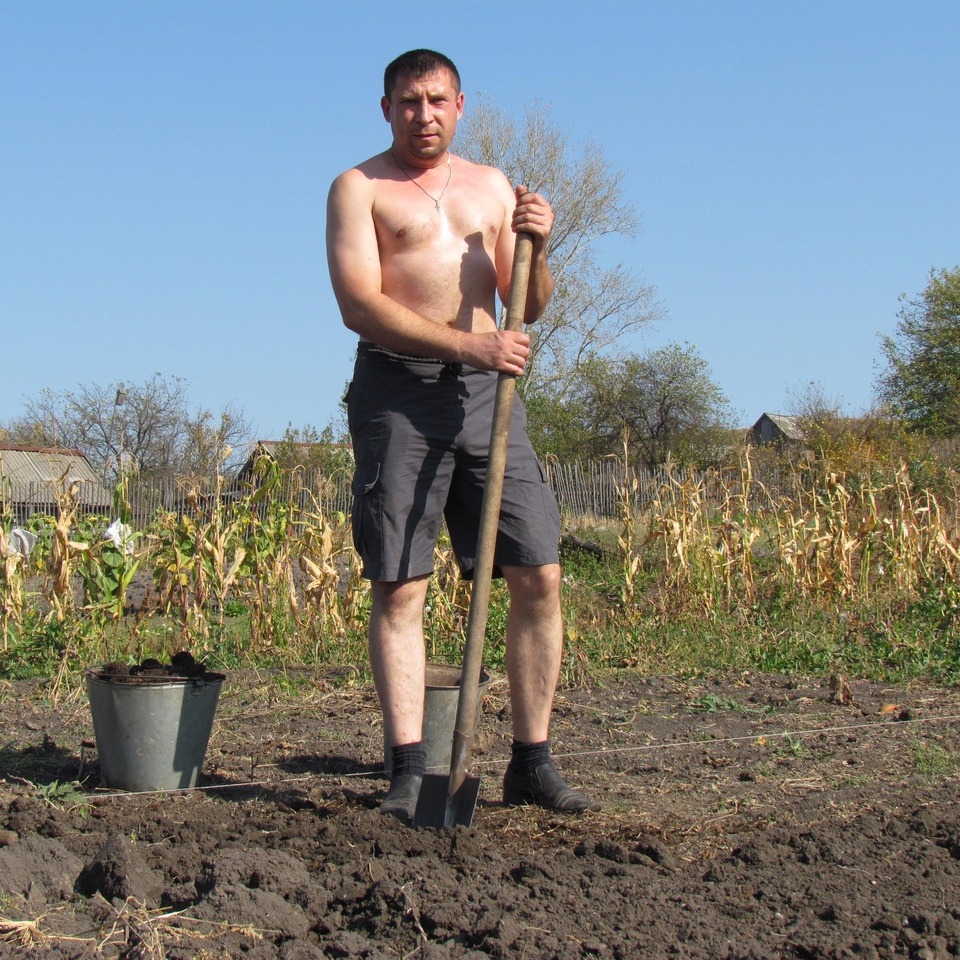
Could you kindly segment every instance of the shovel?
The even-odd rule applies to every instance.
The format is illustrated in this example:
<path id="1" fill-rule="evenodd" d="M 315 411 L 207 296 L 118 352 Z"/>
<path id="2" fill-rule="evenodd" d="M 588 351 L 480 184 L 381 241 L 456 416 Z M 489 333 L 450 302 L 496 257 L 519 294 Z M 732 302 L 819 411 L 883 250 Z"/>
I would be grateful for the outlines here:
<path id="1" fill-rule="evenodd" d="M 492 422 L 488 464 L 482 502 L 478 542 L 453 738 L 449 776 L 428 773 L 423 780 L 413 820 L 413 827 L 471 826 L 479 792 L 480 777 L 467 774 L 477 722 L 478 690 L 490 597 L 495 548 L 507 454 L 512 404 L 517 380 L 513 375 L 501 373 L 498 379 Z M 519 232 L 516 243 L 505 329 L 515 331 L 521 330 L 525 309 L 533 244 L 532 235 Z"/>

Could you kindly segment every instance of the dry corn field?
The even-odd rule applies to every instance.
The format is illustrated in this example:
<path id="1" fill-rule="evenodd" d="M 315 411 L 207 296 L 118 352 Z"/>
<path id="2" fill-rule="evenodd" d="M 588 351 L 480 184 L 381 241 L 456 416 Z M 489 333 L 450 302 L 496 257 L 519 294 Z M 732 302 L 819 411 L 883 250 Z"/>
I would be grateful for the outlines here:
<path id="1" fill-rule="evenodd" d="M 162 642 L 161 654 L 186 646 L 202 654 L 214 648 L 238 610 L 248 616 L 248 634 L 241 640 L 249 657 L 281 653 L 292 659 L 322 661 L 336 649 L 356 652 L 368 595 L 351 542 L 348 516 L 322 508 L 323 490 L 266 464 L 255 486 L 240 496 L 227 494 L 222 483 L 184 482 L 180 511 L 158 511 L 142 530 L 121 526 L 110 540 L 103 535 L 110 518 L 92 518 L 78 512 L 76 483 L 56 489 L 57 516 L 31 518 L 37 544 L 28 555 L 15 549 L 7 522 L 0 528 L 2 647 L 5 651 L 31 630 L 56 630 L 68 660 L 137 652 Z M 619 518 L 604 525 L 613 531 L 606 544 L 606 625 L 628 625 L 650 615 L 713 615 L 752 608 L 773 596 L 811 598 L 831 603 L 866 600 L 881 592 L 911 599 L 925 592 L 951 589 L 958 562 L 958 499 L 955 485 L 939 495 L 913 487 L 906 466 L 881 482 L 824 470 L 771 490 L 755 475 L 748 452 L 734 470 L 696 475 L 666 472 L 654 489 L 627 478 L 617 487 Z M 430 599 L 431 634 L 459 636 L 470 596 L 449 551 L 441 541 Z M 568 528 L 589 531 L 589 521 L 566 517 Z M 568 613 L 572 634 L 578 631 L 576 602 Z M 123 517 L 126 488 L 118 490 L 118 514 Z M 165 626 L 162 636 L 149 630 L 159 616 Z M 89 648 L 107 636 L 114 648 Z"/>
<path id="2" fill-rule="evenodd" d="M 829 471 L 813 486 L 796 485 L 791 495 L 771 494 L 752 474 L 749 459 L 744 458 L 738 478 L 712 476 L 665 485 L 640 522 L 645 537 L 659 542 L 662 582 L 677 603 L 709 610 L 719 605 L 751 604 L 763 591 L 778 590 L 825 597 L 864 598 L 888 586 L 909 594 L 931 584 L 954 578 L 959 559 L 956 486 L 943 506 L 931 491 L 914 489 L 904 466 L 891 481 L 877 485 Z M 631 543 L 638 541 L 638 533 L 631 533 Z"/>

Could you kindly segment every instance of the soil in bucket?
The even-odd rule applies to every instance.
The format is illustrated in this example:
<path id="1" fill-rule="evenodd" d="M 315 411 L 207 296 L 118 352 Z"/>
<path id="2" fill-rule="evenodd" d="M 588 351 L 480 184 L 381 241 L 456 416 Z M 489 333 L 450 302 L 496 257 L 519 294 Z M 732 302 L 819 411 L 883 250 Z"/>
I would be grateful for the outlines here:
<path id="1" fill-rule="evenodd" d="M 427 768 L 429 773 L 447 774 L 450 767 L 453 732 L 456 720 L 461 672 L 461 667 L 427 662 L 424 708 L 423 740 L 427 755 Z M 477 691 L 478 700 L 485 695 L 489 682 L 489 675 L 482 670 Z M 391 752 L 385 738 L 384 743 L 384 769 L 389 774 L 392 769 Z"/>
<path id="2" fill-rule="evenodd" d="M 205 755 L 224 674 L 210 673 L 187 652 L 174 655 L 169 665 L 152 659 L 136 665 L 113 663 L 86 670 L 86 681 L 96 740 L 103 786 L 132 792 L 185 789 L 196 785 Z"/>

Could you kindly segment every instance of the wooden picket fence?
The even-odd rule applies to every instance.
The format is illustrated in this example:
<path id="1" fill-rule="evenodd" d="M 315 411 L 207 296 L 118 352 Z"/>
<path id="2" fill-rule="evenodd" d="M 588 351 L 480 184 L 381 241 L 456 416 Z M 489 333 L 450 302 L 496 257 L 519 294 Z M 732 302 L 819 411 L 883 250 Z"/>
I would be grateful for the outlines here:
<path id="1" fill-rule="evenodd" d="M 569 519 L 578 518 L 612 519 L 623 516 L 625 504 L 629 504 L 633 514 L 640 513 L 660 496 L 666 487 L 678 490 L 687 485 L 701 487 L 706 491 L 708 502 L 717 505 L 744 482 L 740 467 L 732 467 L 726 470 L 705 472 L 689 468 L 672 466 L 651 471 L 627 466 L 615 457 L 596 461 L 562 463 L 554 460 L 545 462 L 547 478 L 558 500 L 562 516 Z M 765 502 L 795 487 L 797 476 L 775 465 L 768 465 L 752 474 L 749 495 L 754 502 L 760 498 Z"/>
<path id="2" fill-rule="evenodd" d="M 642 511 L 660 495 L 666 485 L 676 488 L 691 484 L 722 488 L 726 496 L 739 481 L 737 469 L 708 474 L 678 466 L 651 471 L 627 467 L 615 458 L 561 463 L 553 458 L 544 462 L 546 477 L 557 498 L 564 519 L 614 519 L 623 515 L 625 498 L 631 498 L 633 511 Z M 166 481 L 129 481 L 127 495 L 132 527 L 143 530 L 160 514 L 192 515 L 209 503 L 210 485 L 198 480 L 181 479 Z M 303 508 L 305 512 L 319 509 L 325 516 L 349 516 L 352 501 L 351 476 L 346 470 L 330 476 L 317 469 L 285 473 L 279 490 L 275 494 Z M 7 480 L 0 487 L 0 520 L 6 525 L 24 525 L 33 514 L 57 515 L 56 484 L 34 481 L 19 484 Z M 751 496 L 779 495 L 796 483 L 795 475 L 768 465 L 752 479 Z M 78 514 L 110 516 L 113 511 L 111 494 L 96 484 L 89 489 L 81 487 L 78 498 Z M 247 484 L 223 485 L 220 495 L 226 503 L 250 493 Z"/>

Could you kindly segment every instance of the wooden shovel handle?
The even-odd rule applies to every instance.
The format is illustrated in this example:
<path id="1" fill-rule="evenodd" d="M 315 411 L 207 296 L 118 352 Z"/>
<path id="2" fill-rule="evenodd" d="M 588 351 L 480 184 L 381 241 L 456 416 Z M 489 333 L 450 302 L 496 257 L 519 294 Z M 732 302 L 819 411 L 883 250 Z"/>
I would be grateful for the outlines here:
<path id="1" fill-rule="evenodd" d="M 476 725 L 477 697 L 490 597 L 494 557 L 507 454 L 512 406 L 516 385 L 516 376 L 501 373 L 498 379 L 492 423 L 488 462 L 481 513 L 476 562 L 474 571 L 457 713 L 453 739 L 450 774 L 449 796 L 453 797 L 466 778 Z M 524 320 L 534 240 L 530 234 L 521 233 L 517 235 L 505 329 L 515 331 L 520 330 Z"/>
<path id="2" fill-rule="evenodd" d="M 509 301 L 504 327 L 508 330 L 517 331 L 522 329 L 526 308 L 530 271 L 533 254 L 533 236 L 528 233 L 519 233 L 516 240 Z M 515 377 L 508 375 L 501 375 L 501 379 L 506 376 L 515 383 Z"/>

